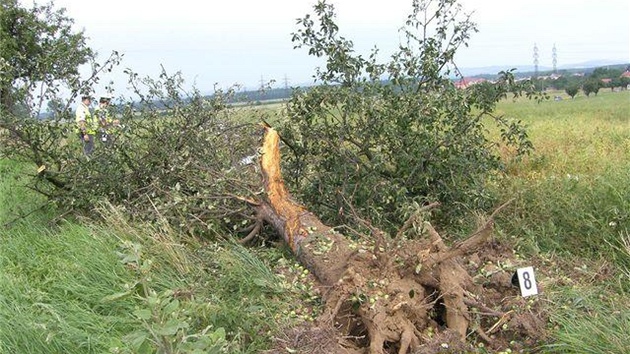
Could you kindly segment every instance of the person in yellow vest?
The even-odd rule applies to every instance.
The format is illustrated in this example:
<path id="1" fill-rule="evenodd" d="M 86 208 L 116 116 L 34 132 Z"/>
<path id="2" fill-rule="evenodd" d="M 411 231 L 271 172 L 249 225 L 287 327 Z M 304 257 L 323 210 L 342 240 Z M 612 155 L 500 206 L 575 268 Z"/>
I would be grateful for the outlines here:
<path id="1" fill-rule="evenodd" d="M 108 96 L 101 96 L 99 100 L 99 104 L 94 113 L 98 121 L 99 127 L 99 138 L 102 143 L 107 145 L 111 143 L 112 135 L 115 128 L 119 125 L 119 121 L 113 119 L 109 110 L 109 106 L 111 98 Z"/>
<path id="2" fill-rule="evenodd" d="M 83 144 L 84 155 L 88 156 L 92 154 L 94 147 L 94 142 L 98 124 L 95 118 L 90 111 L 91 99 L 90 95 L 83 95 L 82 100 L 76 110 L 75 121 L 77 125 L 79 137 L 80 137 Z"/>

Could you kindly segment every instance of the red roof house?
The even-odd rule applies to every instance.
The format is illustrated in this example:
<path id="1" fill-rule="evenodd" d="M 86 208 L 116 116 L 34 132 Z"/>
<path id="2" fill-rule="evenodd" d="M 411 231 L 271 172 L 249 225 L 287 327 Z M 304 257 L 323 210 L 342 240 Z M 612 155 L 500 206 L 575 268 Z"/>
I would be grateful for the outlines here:
<path id="1" fill-rule="evenodd" d="M 486 79 L 480 78 L 463 78 L 458 81 L 454 83 L 455 87 L 459 89 L 464 89 L 474 84 L 476 84 L 487 81 Z"/>

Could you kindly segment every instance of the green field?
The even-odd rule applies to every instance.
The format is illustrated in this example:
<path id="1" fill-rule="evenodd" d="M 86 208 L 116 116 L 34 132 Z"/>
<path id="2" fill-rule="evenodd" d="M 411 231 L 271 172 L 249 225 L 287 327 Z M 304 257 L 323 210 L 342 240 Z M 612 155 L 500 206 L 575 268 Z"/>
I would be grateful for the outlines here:
<path id="1" fill-rule="evenodd" d="M 33 167 L 4 160 L 0 161 L 0 337 L 0 353 L 150 353 L 205 352 L 254 353 L 269 348 L 282 327 L 311 320 L 318 310 L 318 299 L 308 282 L 293 281 L 310 277 L 282 248 L 245 248 L 231 243 L 210 243 L 178 235 L 167 226 L 129 225 L 122 211 L 108 205 L 100 205 L 103 222 L 58 219 L 54 209 L 40 207 L 44 201 L 22 186 L 21 173 Z M 526 122 L 535 150 L 530 156 L 517 160 L 509 150 L 502 150 L 507 167 L 488 181 L 488 189 L 500 200 L 516 199 L 497 220 L 498 238 L 536 266 L 543 291 L 538 301 L 550 315 L 548 345 L 531 351 L 566 353 L 624 353 L 630 328 L 630 119 L 630 92 L 602 92 L 597 96 L 538 103 L 524 99 L 501 101 L 497 112 Z"/>
<path id="2" fill-rule="evenodd" d="M 630 220 L 630 188 L 628 184 L 630 167 L 630 94 L 626 91 L 619 93 L 602 92 L 599 96 L 589 98 L 579 97 L 574 100 L 566 99 L 560 102 L 548 101 L 539 104 L 529 101 L 503 101 L 498 108 L 499 113 L 524 120 L 536 150 L 523 160 L 515 160 L 508 163 L 506 174 L 492 182 L 504 198 L 517 197 L 516 214 L 505 220 L 513 233 L 519 232 L 534 250 L 575 252 L 595 259 L 600 256 L 609 257 L 605 250 L 619 242 L 621 237 L 627 234 Z M 630 261 L 620 256 L 616 258 L 622 264 L 630 267 Z"/>
<path id="3" fill-rule="evenodd" d="M 569 353 L 623 353 L 627 351 L 627 339 L 630 332 L 630 195 L 630 91 L 614 93 L 607 91 L 590 98 L 579 96 L 572 100 L 566 97 L 561 101 L 547 101 L 540 104 L 523 100 L 501 102 L 498 112 L 523 120 L 527 124 L 535 149 L 531 156 L 508 164 L 506 173 L 490 183 L 502 199 L 517 198 L 511 210 L 501 216 L 498 223 L 504 237 L 535 264 L 540 264 L 542 282 L 546 285 L 547 307 L 552 314 L 550 327 L 551 343 L 543 352 Z"/>

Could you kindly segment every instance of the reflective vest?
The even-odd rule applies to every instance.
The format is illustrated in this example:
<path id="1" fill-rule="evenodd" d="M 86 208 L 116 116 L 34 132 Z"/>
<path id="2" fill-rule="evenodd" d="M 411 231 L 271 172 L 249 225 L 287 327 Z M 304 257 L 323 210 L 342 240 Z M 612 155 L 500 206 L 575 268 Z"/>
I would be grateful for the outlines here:
<path id="1" fill-rule="evenodd" d="M 117 130 L 117 126 L 114 125 L 114 120 L 111 115 L 108 107 L 100 107 L 100 106 L 95 109 L 94 114 L 98 122 L 100 130 L 105 133 L 110 134 L 114 134 Z"/>
<path id="2" fill-rule="evenodd" d="M 103 108 L 99 106 L 95 109 L 94 114 L 99 123 L 99 125 L 101 128 L 110 126 L 111 125 L 113 121 L 111 117 L 107 108 Z"/>
<path id="3" fill-rule="evenodd" d="M 79 121 L 85 121 L 86 133 L 92 135 L 96 134 L 98 127 L 98 123 L 95 117 L 91 113 L 89 107 L 82 103 L 77 107 L 75 121 L 77 124 L 77 129 L 80 130 Z"/>

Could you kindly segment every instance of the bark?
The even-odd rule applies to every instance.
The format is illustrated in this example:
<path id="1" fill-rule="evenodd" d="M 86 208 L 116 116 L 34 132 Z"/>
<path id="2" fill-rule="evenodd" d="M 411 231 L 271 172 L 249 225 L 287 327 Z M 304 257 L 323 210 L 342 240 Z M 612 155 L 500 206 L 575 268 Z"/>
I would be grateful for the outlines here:
<path id="1" fill-rule="evenodd" d="M 276 131 L 267 127 L 263 142 L 261 164 L 261 171 L 267 199 L 256 206 L 258 214 L 278 231 L 301 263 L 311 270 L 324 285 L 333 285 L 340 277 L 342 272 L 346 269 L 348 260 L 353 252 L 349 249 L 349 242 L 332 228 L 323 224 L 316 216 L 294 200 L 286 189 L 280 168 L 279 136 Z"/>
<path id="2" fill-rule="evenodd" d="M 437 327 L 434 322 L 442 321 L 464 341 L 469 329 L 468 299 L 466 293 L 475 291 L 472 280 L 462 265 L 461 257 L 474 252 L 490 238 L 493 222 L 491 218 L 467 239 L 449 248 L 429 222 L 424 224 L 429 239 L 417 241 L 391 239 L 379 235 L 370 248 L 352 242 L 322 222 L 302 205 L 293 199 L 285 187 L 280 168 L 279 134 L 270 127 L 266 127 L 263 142 L 261 163 L 266 199 L 252 204 L 260 218 L 273 226 L 284 239 L 300 262 L 316 276 L 326 290 L 324 297 L 326 309 L 318 321 L 332 325 L 340 332 L 340 336 L 360 338 L 366 334 L 369 340 L 355 340 L 355 346 L 369 348 L 369 353 L 383 353 L 386 347 L 404 353 L 421 348 L 426 339 L 421 333 L 428 326 Z M 428 314 L 437 312 L 441 306 L 445 315 L 439 316 Z M 488 339 L 483 331 L 476 329 L 480 337 Z M 410 227 L 406 222 L 402 229 Z"/>

